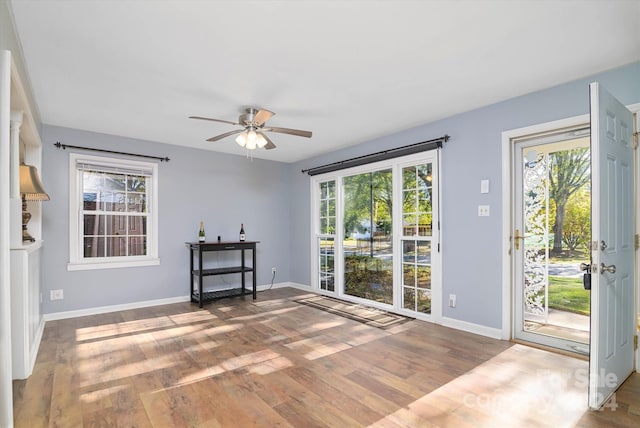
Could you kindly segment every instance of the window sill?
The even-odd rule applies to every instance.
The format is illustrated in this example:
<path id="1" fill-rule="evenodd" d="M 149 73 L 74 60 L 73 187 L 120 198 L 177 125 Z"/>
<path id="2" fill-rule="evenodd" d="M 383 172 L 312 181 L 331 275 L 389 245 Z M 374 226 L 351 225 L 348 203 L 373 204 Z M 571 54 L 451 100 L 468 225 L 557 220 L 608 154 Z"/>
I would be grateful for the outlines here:
<path id="1" fill-rule="evenodd" d="M 102 269 L 123 268 L 153 266 L 160 265 L 160 258 L 154 258 L 152 259 L 130 261 L 121 261 L 107 262 L 103 261 L 97 262 L 70 262 L 67 266 L 67 271 L 95 270 Z"/>

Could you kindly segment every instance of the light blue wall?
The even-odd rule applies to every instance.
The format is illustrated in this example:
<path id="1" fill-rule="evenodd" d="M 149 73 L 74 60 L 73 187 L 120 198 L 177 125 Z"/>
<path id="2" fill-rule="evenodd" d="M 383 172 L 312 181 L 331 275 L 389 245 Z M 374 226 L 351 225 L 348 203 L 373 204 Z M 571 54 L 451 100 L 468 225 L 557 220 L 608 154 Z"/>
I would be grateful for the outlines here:
<path id="1" fill-rule="evenodd" d="M 583 114 L 588 112 L 588 82 L 597 80 L 622 101 L 629 104 L 640 101 L 640 63 L 482 108 L 295 164 L 286 164 L 169 145 L 43 125 L 43 179 L 52 200 L 43 203 L 43 273 L 44 314 L 182 296 L 188 293 L 188 254 L 183 242 L 194 239 L 199 220 L 205 220 L 208 235 L 235 239 L 241 222 L 245 223 L 249 239 L 261 240 L 258 253 L 258 284 L 269 284 L 272 265 L 278 268 L 277 281 L 310 285 L 310 221 L 309 178 L 301 169 L 450 134 L 451 138 L 442 151 L 442 205 L 443 297 L 456 292 L 458 300 L 456 309 L 444 306 L 444 316 L 493 328 L 501 328 L 501 133 L 506 130 Z M 159 240 L 161 266 L 91 271 L 68 272 L 68 152 L 54 148 L 55 141 L 73 145 L 100 147 L 113 150 L 169 156 L 172 160 L 159 166 L 160 195 Z M 64 288 L 64 300 L 51 302 L 47 299 L 50 289 Z M 477 218 L 478 204 L 491 205 L 491 217 Z M 479 194 L 480 179 L 490 179 L 490 194 Z"/>
<path id="2" fill-rule="evenodd" d="M 501 135 L 503 131 L 588 113 L 588 83 L 597 80 L 610 92 L 625 104 L 640 103 L 640 62 L 608 72 L 502 102 L 312 159 L 299 162 L 290 166 L 292 197 L 290 201 L 291 221 L 291 262 L 290 281 L 310 285 L 310 198 L 309 177 L 299 170 L 387 149 L 427 140 L 447 134 L 452 138 L 442 149 L 442 240 L 443 262 L 443 298 L 447 300 L 450 293 L 457 293 L 457 308 L 450 308 L 443 302 L 443 316 L 494 328 L 501 328 L 501 309 L 502 295 L 501 272 L 502 268 L 501 239 L 503 214 L 501 210 Z M 491 217 L 477 217 L 477 208 L 479 204 L 490 205 Z M 480 194 L 480 182 L 483 178 L 490 180 L 490 194 Z"/>
<path id="3" fill-rule="evenodd" d="M 43 182 L 52 200 L 43 203 L 43 310 L 44 314 L 182 296 L 188 295 L 189 260 L 185 242 L 196 240 L 200 220 L 204 220 L 208 240 L 221 235 L 223 240 L 238 240 L 240 223 L 244 223 L 248 240 L 260 241 L 257 253 L 258 265 L 257 280 L 259 285 L 271 283 L 271 267 L 277 267 L 276 283 L 288 281 L 289 261 L 289 202 L 288 165 L 280 163 L 176 146 L 50 126 L 43 126 Z M 159 163 L 159 246 L 160 266 L 67 272 L 69 257 L 69 213 L 68 184 L 69 152 L 74 151 L 57 149 L 53 145 L 57 140 L 65 144 L 169 157 L 171 161 Z M 237 283 L 232 276 L 208 278 L 207 284 L 224 286 L 224 282 Z M 49 289 L 64 289 L 64 300 L 49 301 Z M 240 257 L 236 255 L 217 254 L 210 263 L 222 265 L 232 257 Z M 82 151 L 85 155 L 103 155 Z"/>

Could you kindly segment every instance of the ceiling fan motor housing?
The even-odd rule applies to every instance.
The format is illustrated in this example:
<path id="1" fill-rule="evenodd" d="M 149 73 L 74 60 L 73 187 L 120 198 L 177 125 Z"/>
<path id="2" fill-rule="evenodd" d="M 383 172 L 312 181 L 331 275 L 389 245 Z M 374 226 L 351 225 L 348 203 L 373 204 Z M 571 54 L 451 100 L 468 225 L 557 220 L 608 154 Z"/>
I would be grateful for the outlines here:
<path id="1" fill-rule="evenodd" d="M 250 126 L 254 124 L 255 116 L 258 111 L 257 109 L 253 108 L 247 108 L 245 113 L 240 115 L 239 118 L 239 122 L 240 124 L 244 124 L 246 126 Z"/>

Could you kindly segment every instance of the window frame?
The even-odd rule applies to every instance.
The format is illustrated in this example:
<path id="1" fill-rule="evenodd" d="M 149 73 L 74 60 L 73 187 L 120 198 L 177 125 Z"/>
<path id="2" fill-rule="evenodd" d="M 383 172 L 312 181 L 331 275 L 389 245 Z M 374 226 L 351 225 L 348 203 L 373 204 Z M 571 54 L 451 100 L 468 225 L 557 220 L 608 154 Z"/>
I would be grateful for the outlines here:
<path id="1" fill-rule="evenodd" d="M 158 255 L 158 165 L 155 163 L 136 161 L 125 159 L 86 155 L 71 153 L 69 157 L 69 262 L 67 266 L 68 271 L 148 266 L 159 265 L 160 261 Z M 127 170 L 150 170 L 149 180 L 151 185 L 147 187 L 147 235 L 147 254 L 142 256 L 84 257 L 83 208 L 83 196 L 82 181 L 80 177 L 81 171 L 77 166 L 81 163 L 87 163 L 108 168 L 121 168 Z"/>

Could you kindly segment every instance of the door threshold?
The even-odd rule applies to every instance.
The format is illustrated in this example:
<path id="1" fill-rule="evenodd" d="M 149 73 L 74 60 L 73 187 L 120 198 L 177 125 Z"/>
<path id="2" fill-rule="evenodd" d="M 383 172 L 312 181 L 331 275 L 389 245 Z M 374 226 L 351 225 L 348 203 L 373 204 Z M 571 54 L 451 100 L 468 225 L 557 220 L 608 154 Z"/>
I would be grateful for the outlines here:
<path id="1" fill-rule="evenodd" d="M 589 361 L 589 355 L 581 353 L 580 352 L 557 348 L 533 342 L 527 341 L 520 339 L 510 339 L 511 342 L 543 350 L 551 352 L 558 354 L 576 358 L 585 361 Z"/>

